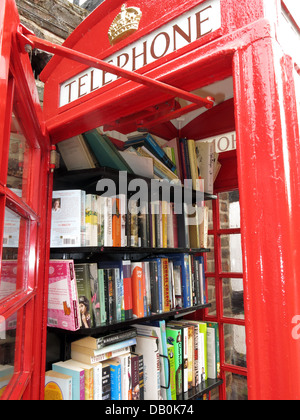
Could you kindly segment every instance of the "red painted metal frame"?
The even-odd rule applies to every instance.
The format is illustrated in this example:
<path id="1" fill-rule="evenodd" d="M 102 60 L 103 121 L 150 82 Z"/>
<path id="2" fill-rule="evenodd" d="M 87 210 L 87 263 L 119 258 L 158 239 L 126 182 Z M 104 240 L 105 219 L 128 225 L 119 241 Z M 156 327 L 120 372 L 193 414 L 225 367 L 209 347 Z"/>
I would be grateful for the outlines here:
<path id="1" fill-rule="evenodd" d="M 214 238 L 214 250 L 215 272 L 210 272 L 206 271 L 206 278 L 214 278 L 215 282 L 216 316 L 210 315 L 208 309 L 205 310 L 205 315 L 204 319 L 208 321 L 218 322 L 219 326 L 220 357 L 221 371 L 221 378 L 223 379 L 223 383 L 219 389 L 219 398 L 222 400 L 226 400 L 227 395 L 226 388 L 226 372 L 230 372 L 238 375 L 247 376 L 247 369 L 242 367 L 227 364 L 225 360 L 225 347 L 224 324 L 239 325 L 245 327 L 245 320 L 228 317 L 224 316 L 223 297 L 223 278 L 239 278 L 243 281 L 243 273 L 223 272 L 222 269 L 221 258 L 222 252 L 221 239 L 221 235 L 226 234 L 240 234 L 241 232 L 240 228 L 232 229 L 221 229 L 220 226 L 219 201 L 219 197 L 212 203 L 213 219 L 213 229 L 209 230 L 208 234 Z M 215 193 L 219 193 L 236 189 L 236 178 L 233 182 L 231 186 L 226 183 L 224 189 L 220 186 Z M 230 153 L 230 159 L 233 165 L 236 158 L 235 153 Z"/>
<path id="2" fill-rule="evenodd" d="M 0 94 L 3 99 L 0 105 L 0 148 L 1 156 L 0 179 L 0 233 L 2 238 L 3 234 L 5 204 L 27 221 L 25 230 L 21 225 L 20 236 L 29 237 L 29 242 L 20 245 L 18 250 L 19 260 L 17 284 L 17 292 L 0 302 L 0 315 L 6 318 L 17 312 L 17 324 L 15 350 L 15 365 L 14 374 L 1 399 L 43 399 L 45 357 L 46 347 L 46 329 L 45 316 L 47 304 L 47 278 L 49 254 L 49 245 L 47 248 L 47 240 L 49 233 L 49 221 L 47 222 L 48 177 L 50 141 L 46 134 L 40 105 L 28 55 L 19 51 L 19 45 L 17 41 L 17 34 L 20 23 L 16 6 L 13 0 L 6 0 L 0 3 L 0 62 L 1 66 L 0 85 Z M 13 104 L 15 113 L 19 118 L 22 130 L 26 138 L 29 150 L 24 156 L 25 161 L 24 168 L 26 180 L 23 187 L 22 198 L 17 197 L 6 185 L 10 131 L 10 126 Z M 0 270 L 2 263 L 2 240 L 1 238 L 1 253 Z"/>

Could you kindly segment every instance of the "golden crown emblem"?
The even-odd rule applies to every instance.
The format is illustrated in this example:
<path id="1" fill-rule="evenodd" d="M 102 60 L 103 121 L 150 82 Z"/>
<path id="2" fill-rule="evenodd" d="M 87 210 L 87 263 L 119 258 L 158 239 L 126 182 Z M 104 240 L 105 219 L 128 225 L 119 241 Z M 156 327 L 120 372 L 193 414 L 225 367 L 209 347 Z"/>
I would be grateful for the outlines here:
<path id="1" fill-rule="evenodd" d="M 109 29 L 108 34 L 109 40 L 111 45 L 115 45 L 118 42 L 124 39 L 130 35 L 138 30 L 140 21 L 142 16 L 141 10 L 137 7 L 126 7 L 126 4 L 122 4 L 121 11 L 116 17 L 113 21 Z"/>

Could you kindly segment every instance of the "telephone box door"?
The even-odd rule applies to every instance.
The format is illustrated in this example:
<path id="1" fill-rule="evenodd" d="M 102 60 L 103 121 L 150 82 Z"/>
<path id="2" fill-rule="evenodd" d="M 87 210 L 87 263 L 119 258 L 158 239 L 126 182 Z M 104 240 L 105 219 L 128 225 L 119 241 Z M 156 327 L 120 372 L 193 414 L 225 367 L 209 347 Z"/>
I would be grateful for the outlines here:
<path id="1" fill-rule="evenodd" d="M 47 301 L 47 290 L 45 286 L 48 256 L 45 245 L 47 241 L 47 192 L 52 190 L 49 184 L 49 139 L 43 132 L 42 113 L 32 72 L 29 58 L 30 46 L 22 32 L 17 10 L 13 0 L 1 0 L 0 5 L 0 188 L 0 399 L 39 399 L 43 397 L 44 381 L 46 322 L 45 310 Z"/>

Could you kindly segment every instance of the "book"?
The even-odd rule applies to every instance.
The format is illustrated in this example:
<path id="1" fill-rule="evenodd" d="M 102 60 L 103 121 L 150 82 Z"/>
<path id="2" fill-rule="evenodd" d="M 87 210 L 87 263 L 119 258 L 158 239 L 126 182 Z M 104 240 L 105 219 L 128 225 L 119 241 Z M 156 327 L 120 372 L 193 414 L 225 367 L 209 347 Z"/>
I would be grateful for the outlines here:
<path id="1" fill-rule="evenodd" d="M 49 265 L 49 275 L 48 298 L 48 305 L 47 326 L 59 328 L 71 331 L 77 331 L 80 327 L 80 321 L 79 308 L 76 279 L 75 275 L 74 262 L 73 260 L 50 260 Z"/>
<path id="2" fill-rule="evenodd" d="M 159 354 L 161 355 L 160 362 L 160 383 L 162 388 L 161 391 L 162 398 L 165 400 L 171 400 L 171 391 L 169 381 L 168 355 L 167 349 L 166 324 L 164 320 L 160 321 L 145 322 L 140 324 L 135 324 L 134 326 L 137 330 L 138 335 L 142 335 L 151 336 L 157 337 L 158 341 Z"/>
<path id="3" fill-rule="evenodd" d="M 123 260 L 122 263 L 123 282 L 124 296 L 124 316 L 125 320 L 128 320 L 133 318 L 133 311 L 132 292 L 131 271 L 131 261 L 125 260 Z"/>
<path id="4" fill-rule="evenodd" d="M 91 356 L 75 350 L 71 352 L 71 358 L 78 361 L 88 364 L 95 364 L 101 362 L 103 362 L 109 359 L 114 358 L 129 352 L 131 351 L 131 347 L 124 347 L 117 350 L 108 352 L 106 353 L 95 356 Z"/>
<path id="5" fill-rule="evenodd" d="M 92 302 L 91 280 L 90 267 L 90 263 L 84 263 L 80 264 L 74 264 L 76 280 L 79 305 L 81 321 L 81 328 L 84 329 L 92 328 L 94 325 Z"/>
<path id="6" fill-rule="evenodd" d="M 204 381 L 208 379 L 207 373 L 208 369 L 207 352 L 207 323 L 205 322 L 199 322 L 199 331 L 203 336 L 203 346 L 204 356 L 203 354 L 204 362 L 204 372 L 202 369 L 202 378 L 201 376 L 202 381 Z"/>
<path id="7" fill-rule="evenodd" d="M 130 357 L 131 350 L 129 350 L 123 354 L 116 357 L 114 359 L 121 363 L 121 384 L 122 400 L 131 400 L 132 398 L 132 391 L 131 370 L 131 355 Z"/>
<path id="8" fill-rule="evenodd" d="M 168 357 L 169 363 L 170 375 L 169 373 L 170 380 L 171 398 L 172 400 L 176 400 L 176 379 L 175 372 L 176 374 L 175 367 L 175 361 L 174 346 L 169 344 L 167 344 Z"/>
<path id="9" fill-rule="evenodd" d="M 130 356 L 131 358 L 131 371 L 132 391 L 132 400 L 140 400 L 140 376 L 139 359 L 139 355 L 133 353 L 132 352 Z"/>
<path id="10" fill-rule="evenodd" d="M 104 205 L 103 210 L 104 212 L 103 219 L 104 228 L 103 226 L 104 232 L 103 236 L 104 240 L 104 246 L 107 247 L 111 247 L 113 246 L 112 225 L 112 209 L 113 201 L 112 197 L 104 197 Z"/>
<path id="11" fill-rule="evenodd" d="M 85 199 L 85 246 L 95 247 L 98 246 L 98 227 L 97 204 L 97 199 L 95 194 L 86 194 Z"/>
<path id="12" fill-rule="evenodd" d="M 100 349 L 94 349 L 84 346 L 79 345 L 81 344 L 80 340 L 72 342 L 71 345 L 71 351 L 74 352 L 80 352 L 80 353 L 92 356 L 97 356 L 109 353 L 109 352 L 113 352 L 122 348 L 132 346 L 136 344 L 136 337 L 132 337 L 134 338 L 129 338 L 104 347 Z"/>
<path id="13" fill-rule="evenodd" d="M 117 149 L 110 140 L 107 136 L 101 134 L 98 128 L 90 131 L 83 133 L 83 136 L 90 148 L 94 154 L 100 166 L 112 168 L 120 171 L 124 171 L 128 172 L 132 174 L 133 172 L 129 166 L 123 158 L 119 153 Z"/>
<path id="14" fill-rule="evenodd" d="M 70 247 L 76 247 L 85 246 L 85 192 L 80 190 L 65 190 L 61 191 L 53 191 L 52 200 L 51 236 L 50 241 L 50 246 L 55 248 Z"/>
<path id="15" fill-rule="evenodd" d="M 89 348 L 93 350 L 97 350 L 102 349 L 119 342 L 136 337 L 137 333 L 136 329 L 132 327 L 128 327 L 128 329 L 120 330 L 109 333 L 109 334 L 98 337 L 94 337 L 88 336 L 78 340 L 75 342 L 80 346 Z"/>
<path id="16" fill-rule="evenodd" d="M 45 377 L 45 382 L 44 397 L 45 401 L 54 400 L 59 400 L 68 401 L 72 400 L 72 377 L 61 373 L 57 372 L 51 370 L 46 372 Z"/>
<path id="17" fill-rule="evenodd" d="M 99 295 L 100 315 L 100 325 L 102 325 L 106 324 L 107 318 L 107 316 L 105 304 L 105 291 L 104 274 L 104 270 L 99 268 L 98 269 L 98 281 L 99 287 L 98 285 Z"/>
<path id="18" fill-rule="evenodd" d="M 133 313 L 133 317 L 140 318 L 144 318 L 144 293 L 143 278 L 142 263 L 138 263 L 132 262 L 131 265 L 131 270 L 132 292 Z"/>
<path id="19" fill-rule="evenodd" d="M 200 177 L 204 179 L 204 190 L 206 193 L 213 194 L 214 165 L 215 157 L 214 142 L 200 140 L 195 142 L 196 155 L 197 161 L 197 165 L 200 173 Z"/>
<path id="20" fill-rule="evenodd" d="M 171 308 L 170 301 L 170 293 L 169 274 L 169 267 L 168 258 L 162 258 L 162 263 L 161 261 L 162 268 L 162 272 L 163 292 L 163 312 L 169 312 Z"/>
<path id="21" fill-rule="evenodd" d="M 144 400 L 144 369 L 143 354 L 139 353 L 133 353 L 133 352 L 130 354 L 138 357 L 139 375 L 139 400 Z"/>
<path id="22" fill-rule="evenodd" d="M 188 373 L 188 328 L 184 325 L 178 321 L 171 321 L 169 322 L 168 323 L 168 328 L 172 329 L 176 328 L 181 330 L 180 337 L 181 335 L 182 349 L 182 389 L 183 393 L 187 393 L 189 388 L 188 383 L 188 378 L 189 380 Z"/>
<path id="23" fill-rule="evenodd" d="M 121 218 L 120 199 L 117 197 L 112 197 L 112 238 L 113 246 L 116 247 L 121 247 Z"/>
<path id="24" fill-rule="evenodd" d="M 135 348 L 135 352 L 143 354 L 144 370 L 144 400 L 152 400 L 156 401 L 161 399 L 160 374 L 160 359 L 159 354 L 158 341 L 157 337 L 137 335 L 137 344 Z"/>
<path id="25" fill-rule="evenodd" d="M 101 325 L 100 299 L 99 283 L 97 263 L 89 263 L 90 288 L 91 290 L 91 307 L 94 324 L 92 324 L 96 327 Z"/>
<path id="26" fill-rule="evenodd" d="M 218 323 L 214 322 L 207 322 L 207 377 L 210 379 L 216 379 L 220 377 L 220 362 L 219 339 L 219 328 Z"/>
<path id="27" fill-rule="evenodd" d="M 181 284 L 180 282 L 182 296 L 182 300 L 183 308 L 188 308 L 192 306 L 192 298 L 191 300 L 192 292 L 192 288 L 190 270 L 190 261 L 189 254 L 185 253 L 180 254 L 169 254 L 169 258 L 172 262 L 173 260 L 174 270 L 176 270 L 176 275 L 181 274 Z M 175 293 L 179 293 L 179 287 L 175 281 L 175 288 L 177 288 Z M 180 295 L 177 294 L 177 300 L 181 301 L 180 300 Z M 180 268 L 178 271 L 178 266 Z M 178 281 L 178 278 L 175 280 Z"/>
<path id="28" fill-rule="evenodd" d="M 108 362 L 104 362 L 103 364 L 102 362 L 102 400 L 111 400 L 111 380 L 110 376 L 111 374 L 110 369 L 110 365 Z"/>
<path id="29" fill-rule="evenodd" d="M 155 140 L 151 134 L 147 133 L 140 133 L 142 134 L 136 136 L 132 136 L 127 139 L 129 140 L 125 142 L 125 146 L 128 147 L 132 146 L 134 147 L 138 147 L 138 145 L 143 145 L 153 154 L 168 168 L 173 172 L 177 169 L 176 168 L 175 164 L 170 160 L 168 156 L 165 152 Z"/>
<path id="30" fill-rule="evenodd" d="M 83 368 L 79 366 L 70 359 L 70 360 L 58 362 L 52 364 L 52 370 L 72 377 L 72 400 L 85 400 L 85 372 Z"/>
<path id="31" fill-rule="evenodd" d="M 66 166 L 67 170 L 78 170 L 96 168 L 95 158 L 89 149 L 82 135 L 78 135 L 58 143 L 58 149 Z"/>
<path id="32" fill-rule="evenodd" d="M 181 399 L 183 390 L 183 352 L 182 337 L 182 333 L 181 328 L 176 328 L 176 326 L 172 326 L 167 323 L 166 330 L 167 344 L 173 345 L 174 351 L 175 376 L 176 392 L 176 397 Z"/>
<path id="33" fill-rule="evenodd" d="M 120 400 L 122 399 L 121 386 L 121 365 L 120 361 L 112 360 L 108 363 L 110 364 L 111 382 L 111 400 Z"/>

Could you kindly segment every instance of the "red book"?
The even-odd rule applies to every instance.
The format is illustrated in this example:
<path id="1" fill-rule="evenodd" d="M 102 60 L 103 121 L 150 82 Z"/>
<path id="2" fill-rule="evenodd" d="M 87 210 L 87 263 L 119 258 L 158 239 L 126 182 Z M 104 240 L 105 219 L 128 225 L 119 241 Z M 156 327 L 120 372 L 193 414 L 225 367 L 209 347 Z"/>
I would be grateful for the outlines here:
<path id="1" fill-rule="evenodd" d="M 131 276 L 132 292 L 133 314 L 134 317 L 140 318 L 144 317 L 144 293 L 143 278 L 143 274 L 142 263 L 131 263 Z"/>
<path id="2" fill-rule="evenodd" d="M 123 273 L 123 277 L 124 299 L 124 304 L 125 320 L 128 320 L 133 318 L 133 309 L 132 292 L 131 271 L 131 261 L 123 261 L 122 263 Z"/>

